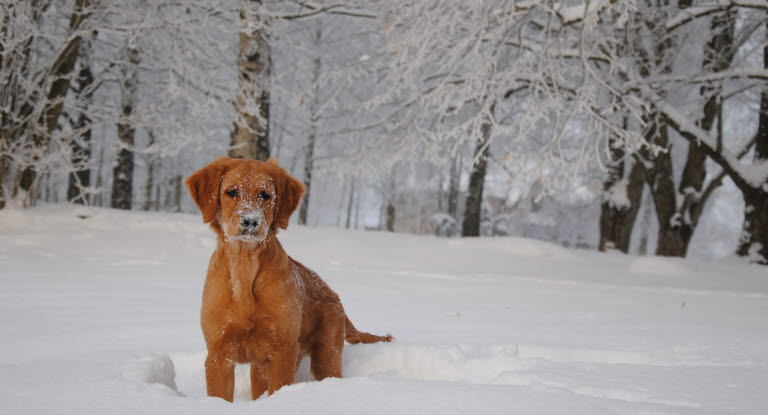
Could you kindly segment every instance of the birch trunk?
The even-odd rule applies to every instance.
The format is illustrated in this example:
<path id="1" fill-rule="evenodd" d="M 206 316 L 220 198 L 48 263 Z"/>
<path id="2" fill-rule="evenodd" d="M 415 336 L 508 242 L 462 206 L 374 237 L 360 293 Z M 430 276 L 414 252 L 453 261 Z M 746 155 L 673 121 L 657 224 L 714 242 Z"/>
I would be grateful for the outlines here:
<path id="1" fill-rule="evenodd" d="M 111 200 L 111 207 L 114 208 L 130 210 L 132 203 L 132 194 L 134 159 L 133 151 L 135 130 L 131 117 L 135 108 L 138 83 L 137 71 L 140 58 L 138 51 L 129 41 L 126 46 L 127 62 L 123 70 L 121 105 L 121 120 L 118 126 L 118 138 L 120 142 L 120 148 L 117 155 L 116 165 L 113 170 L 113 182 Z"/>
<path id="2" fill-rule="evenodd" d="M 267 36 L 263 28 L 258 28 L 261 18 L 258 14 L 258 8 L 262 1 L 251 0 L 250 4 L 256 11 L 254 12 L 251 7 L 245 6 L 240 10 L 240 25 L 238 60 L 238 93 L 236 97 L 234 130 L 232 135 L 229 156 L 233 158 L 246 158 L 264 161 L 270 158 L 269 133 L 269 116 L 270 102 L 269 83 L 271 67 L 271 51 Z"/>

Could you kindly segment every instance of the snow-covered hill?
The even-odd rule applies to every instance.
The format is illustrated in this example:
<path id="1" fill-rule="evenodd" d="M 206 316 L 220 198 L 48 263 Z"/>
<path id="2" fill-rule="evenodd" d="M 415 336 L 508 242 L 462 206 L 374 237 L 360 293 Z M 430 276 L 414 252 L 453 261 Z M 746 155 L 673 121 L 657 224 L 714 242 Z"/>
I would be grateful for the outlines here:
<path id="1" fill-rule="evenodd" d="M 293 226 L 279 237 L 290 254 L 320 273 L 340 295 L 350 317 L 361 330 L 395 335 L 396 343 L 346 346 L 344 353 L 344 378 L 314 382 L 303 365 L 298 382 L 268 398 L 250 402 L 246 370 L 238 370 L 235 404 L 205 397 L 203 360 L 206 351 L 198 323 L 201 290 L 208 259 L 216 239 L 198 216 L 46 206 L 26 211 L 7 209 L 0 211 L 0 414 L 264 413 L 297 414 L 612 414 L 761 414 L 768 413 L 768 269 L 735 261 L 701 262 L 568 250 L 536 241 L 521 239 L 437 239 L 428 237 Z"/>

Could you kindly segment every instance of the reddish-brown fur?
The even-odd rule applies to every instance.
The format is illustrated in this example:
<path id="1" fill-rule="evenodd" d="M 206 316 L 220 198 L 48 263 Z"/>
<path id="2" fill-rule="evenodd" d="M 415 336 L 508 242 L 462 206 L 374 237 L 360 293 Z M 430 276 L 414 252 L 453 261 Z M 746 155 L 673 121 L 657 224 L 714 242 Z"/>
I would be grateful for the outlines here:
<path id="1" fill-rule="evenodd" d="M 201 315 L 201 324 L 208 351 L 205 364 L 208 395 L 232 401 L 234 388 L 234 367 L 236 363 L 250 363 L 252 396 L 255 400 L 265 392 L 271 393 L 293 382 L 297 365 L 305 355 L 311 356 L 311 371 L 317 380 L 342 376 L 341 357 L 345 338 L 349 343 L 391 341 L 391 336 L 378 336 L 357 331 L 347 317 L 336 293 L 315 273 L 287 255 L 276 237 L 278 228 L 285 229 L 305 190 L 303 185 L 272 160 L 267 162 L 221 157 L 187 178 L 185 182 L 206 223 L 210 223 L 218 238 L 217 248 L 211 257 L 203 292 Z M 257 218 L 258 229 L 240 221 L 245 214 L 247 218 Z"/>

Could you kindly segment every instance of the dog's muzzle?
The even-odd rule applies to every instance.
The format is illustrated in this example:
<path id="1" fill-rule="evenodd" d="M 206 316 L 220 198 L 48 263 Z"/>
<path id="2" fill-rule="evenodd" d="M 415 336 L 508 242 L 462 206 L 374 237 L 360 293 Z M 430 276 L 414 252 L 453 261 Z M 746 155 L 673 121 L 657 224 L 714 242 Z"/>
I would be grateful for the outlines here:
<path id="1" fill-rule="evenodd" d="M 262 219 L 259 214 L 243 214 L 240 219 L 241 235 L 248 236 L 256 236 L 258 233 L 259 225 Z"/>

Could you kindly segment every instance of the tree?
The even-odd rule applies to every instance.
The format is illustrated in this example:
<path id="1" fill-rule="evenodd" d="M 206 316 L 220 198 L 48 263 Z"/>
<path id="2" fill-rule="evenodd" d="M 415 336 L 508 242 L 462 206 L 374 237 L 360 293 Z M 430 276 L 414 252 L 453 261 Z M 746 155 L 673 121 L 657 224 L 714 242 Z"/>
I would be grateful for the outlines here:
<path id="1" fill-rule="evenodd" d="M 711 181 L 705 189 L 707 171 L 705 162 L 707 158 L 706 154 L 698 143 L 690 143 L 683 171 L 676 190 L 673 169 L 672 151 L 664 119 L 656 117 L 655 123 L 660 124 L 649 140 L 664 150 L 655 154 L 645 152 L 645 159 L 654 161 L 647 170 L 647 178 L 656 207 L 657 216 L 660 225 L 656 254 L 666 256 L 685 256 L 689 244 L 709 196 L 720 185 L 721 180 Z M 713 15 L 711 25 L 711 38 L 703 47 L 702 71 L 723 72 L 729 68 L 735 54 L 733 46 L 735 31 L 735 10 L 727 10 Z M 722 137 L 722 108 L 723 85 L 706 84 L 700 87 L 700 98 L 704 103 L 696 124 L 706 131 L 710 131 L 718 120 L 718 130 L 714 133 Z M 660 46 L 656 49 L 668 49 L 672 47 L 670 39 L 677 39 L 681 37 L 670 34 L 664 25 L 657 24 L 653 27 L 662 27 L 658 36 Z M 669 58 L 664 60 L 664 74 L 671 73 L 673 60 Z M 684 11 L 691 2 L 680 2 L 679 9 Z M 664 22 L 669 20 L 656 14 L 656 20 Z"/>
<path id="2" fill-rule="evenodd" d="M 122 68 L 121 108 L 122 118 L 118 125 L 118 137 L 120 145 L 115 166 L 113 170 L 113 179 L 111 201 L 111 207 L 130 210 L 132 205 L 132 198 L 134 159 L 133 151 L 135 127 L 132 117 L 136 104 L 136 99 L 138 87 L 138 67 L 140 60 L 139 52 L 135 40 L 128 37 L 125 48 L 126 60 Z"/>
<path id="3" fill-rule="evenodd" d="M 94 80 L 90 59 L 90 47 L 85 43 L 80 49 L 79 63 L 80 67 L 72 89 L 77 97 L 77 112 L 71 120 L 72 128 L 75 132 L 80 132 L 80 136 L 71 141 L 71 154 L 72 170 L 69 174 L 67 200 L 77 204 L 88 204 L 89 198 L 90 175 L 91 171 L 89 167 L 91 152 L 92 121 L 90 117 L 89 110 L 92 99 Z"/>
<path id="4" fill-rule="evenodd" d="M 745 205 L 744 220 L 737 253 L 742 256 L 747 256 L 760 264 L 768 265 L 768 86 L 764 85 L 760 97 L 760 108 L 757 133 L 755 139 L 755 145 L 753 165 L 762 168 L 765 172 L 762 178 L 758 177 L 747 180 L 740 181 L 739 188 L 743 191 Z M 768 43 L 763 48 L 763 68 L 768 70 Z M 766 38 L 768 41 L 768 24 L 766 24 Z"/>
<path id="5" fill-rule="evenodd" d="M 751 89 L 744 81 L 766 83 L 765 69 L 750 67 L 748 58 L 735 67 L 731 64 L 734 50 L 754 42 L 755 16 L 737 32 L 733 31 L 733 9 L 768 10 L 768 3 L 734 1 L 703 3 L 690 9 L 687 0 L 676 4 L 649 2 L 514 2 L 483 2 L 467 4 L 436 0 L 423 2 L 400 1 L 387 7 L 387 42 L 381 53 L 387 89 L 374 100 L 392 110 L 372 126 L 387 123 L 394 126 L 383 144 L 395 143 L 405 151 L 440 140 L 480 140 L 476 131 L 465 126 L 488 112 L 483 102 L 502 103 L 500 120 L 513 119 L 510 123 L 494 121 L 494 140 L 539 142 L 539 152 L 571 172 L 588 165 L 601 148 L 626 148 L 625 154 L 638 160 L 633 164 L 645 170 L 662 228 L 659 237 L 659 254 L 683 255 L 707 197 L 720 184 L 720 175 L 706 175 L 703 154 L 715 161 L 746 195 L 759 192 L 766 175 L 763 161 L 746 166 L 738 161 L 746 146 L 744 138 L 712 136 L 704 127 L 713 127 L 720 101 Z M 679 182 L 675 181 L 671 146 L 679 137 L 690 143 L 686 169 Z M 701 67 L 680 64 L 680 50 L 708 50 Z M 525 91 L 522 107 L 515 116 L 504 105 L 511 91 Z M 712 36 L 686 31 L 687 25 L 707 21 L 714 30 Z M 696 104 L 682 106 L 677 102 L 696 91 Z M 626 116 L 629 128 L 622 128 Z"/>
<path id="6" fill-rule="evenodd" d="M 677 195 L 672 191 L 666 190 L 667 196 L 661 198 L 655 195 L 654 199 L 666 201 L 665 214 L 660 214 L 658 218 L 668 218 L 659 234 L 659 254 L 684 254 L 705 202 L 713 190 L 721 183 L 722 175 L 715 176 L 708 184 L 704 184 L 705 176 L 704 163 L 706 155 L 720 166 L 743 193 L 746 201 L 750 196 L 760 194 L 759 184 L 766 174 L 759 173 L 762 169 L 758 163 L 748 167 L 738 161 L 750 144 L 739 143 L 736 151 L 726 148 L 727 139 L 723 136 L 722 121 L 722 103 L 726 82 L 738 84 L 739 79 L 749 78 L 753 70 L 749 68 L 732 68 L 731 64 L 738 44 L 735 39 L 741 38 L 744 43 L 754 31 L 754 25 L 748 24 L 741 33 L 735 33 L 735 12 L 733 8 L 738 5 L 734 3 L 707 11 L 706 15 L 712 16 L 712 37 L 707 41 L 701 73 L 688 76 L 695 82 L 686 83 L 679 76 L 671 76 L 661 83 L 665 89 L 672 85 L 688 88 L 700 87 L 703 112 L 696 122 L 671 104 L 665 94 L 649 82 L 637 89 L 637 96 L 660 111 L 660 117 L 689 143 L 689 154 Z M 689 18 L 692 13 L 682 10 L 674 13 L 664 26 L 666 30 L 675 30 L 679 24 Z M 757 239 L 766 238 L 768 235 L 756 229 Z M 718 129 L 712 134 L 709 130 L 718 118 Z M 662 172 L 663 176 L 672 177 L 668 167 L 666 173 Z M 657 186 L 656 189 L 662 189 L 670 186 Z M 661 204 L 657 201 L 657 212 Z M 753 179 L 757 172 L 757 182 Z M 624 72 L 631 75 L 631 70 Z M 699 8 L 696 13 L 704 9 Z"/>
<path id="7" fill-rule="evenodd" d="M 239 43 L 237 64 L 238 72 L 237 78 L 238 84 L 235 102 L 235 120 L 229 153 L 230 157 L 242 157 L 265 161 L 270 157 L 269 136 L 269 127 L 271 51 L 268 35 L 265 29 L 266 22 L 261 12 L 261 0 L 250 0 L 243 3 L 239 13 L 240 19 Z"/>
<path id="8" fill-rule="evenodd" d="M 610 160 L 603 184 L 603 194 L 601 203 L 599 251 L 605 251 L 611 249 L 617 249 L 628 254 L 633 229 L 642 198 L 645 171 L 641 163 L 633 160 L 619 140 L 611 139 L 609 143 L 609 154 Z"/>
<path id="9" fill-rule="evenodd" d="M 480 227 L 483 196 L 483 191 L 489 155 L 489 149 L 491 141 L 492 127 L 491 123 L 487 122 L 482 126 L 483 132 L 483 140 L 478 142 L 475 151 L 475 156 L 476 160 L 473 164 L 470 175 L 465 206 L 464 216 L 462 224 L 462 236 L 480 236 Z"/>
<path id="10" fill-rule="evenodd" d="M 3 5 L 2 27 L 0 31 L 5 39 L 0 66 L 3 88 L 2 143 L 0 147 L 4 152 L 4 159 L 12 155 L 19 168 L 17 176 L 14 180 L 12 196 L 21 198 L 24 206 L 33 205 L 38 197 L 40 181 L 47 168 L 44 159 L 54 131 L 57 127 L 64 100 L 69 90 L 70 81 L 83 37 L 89 33 L 84 24 L 93 11 L 89 0 L 75 0 L 68 26 L 69 34 L 53 59 L 44 63 L 42 68 L 30 69 L 30 53 L 39 33 L 43 15 L 47 10 L 49 2 L 33 1 L 28 4 L 7 3 Z M 0 166 L 0 182 L 4 181 L 4 176 L 7 166 Z"/>
<path id="11" fill-rule="evenodd" d="M 307 137 L 306 150 L 304 156 L 304 178 L 303 182 L 306 188 L 306 192 L 301 202 L 298 223 L 306 226 L 311 192 L 312 175 L 314 164 L 315 150 L 320 112 L 319 103 L 319 87 L 318 85 L 322 64 L 320 52 L 320 43 L 322 39 L 322 26 L 318 25 L 315 31 L 316 55 L 313 60 L 313 87 L 311 91 L 309 114 L 310 120 L 310 130 Z"/>

